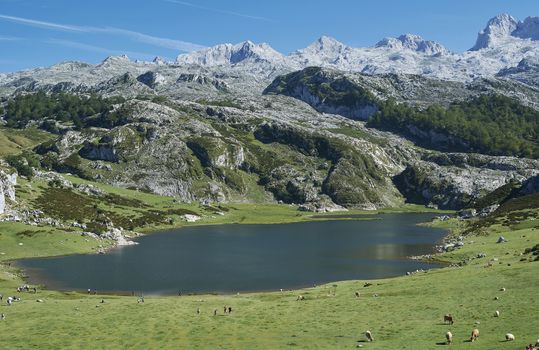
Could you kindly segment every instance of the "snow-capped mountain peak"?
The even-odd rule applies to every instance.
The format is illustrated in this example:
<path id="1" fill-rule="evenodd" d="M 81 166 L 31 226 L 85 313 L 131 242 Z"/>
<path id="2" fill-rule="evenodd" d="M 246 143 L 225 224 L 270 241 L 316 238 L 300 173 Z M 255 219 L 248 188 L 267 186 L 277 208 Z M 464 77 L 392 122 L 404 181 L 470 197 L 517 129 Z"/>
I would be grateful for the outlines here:
<path id="1" fill-rule="evenodd" d="M 201 50 L 186 54 L 182 54 L 177 57 L 177 63 L 182 64 L 196 64 L 208 66 L 214 66 L 230 64 L 236 64 L 245 61 L 259 62 L 262 61 L 275 62 L 283 60 L 283 55 L 271 48 L 267 43 L 256 44 L 248 40 L 237 44 L 222 44 Z"/>
<path id="2" fill-rule="evenodd" d="M 333 63 L 337 61 L 349 52 L 351 48 L 331 37 L 327 36 L 322 36 L 305 48 L 296 51 L 289 55 L 288 58 L 302 65 L 319 65 L 327 63 Z"/>
<path id="3" fill-rule="evenodd" d="M 539 17 L 527 17 L 523 22 L 519 22 L 516 29 L 512 33 L 512 35 L 521 38 L 526 39 L 539 40 Z"/>
<path id="4" fill-rule="evenodd" d="M 414 51 L 421 52 L 428 55 L 445 54 L 449 51 L 445 47 L 437 42 L 429 40 L 424 40 L 421 36 L 412 34 L 404 34 L 396 38 L 392 37 L 387 37 L 378 42 L 378 43 L 374 46 L 378 48 L 383 47 L 390 49 L 394 49 L 398 50 L 402 49 L 406 49 Z"/>
<path id="5" fill-rule="evenodd" d="M 167 63 L 162 57 L 158 56 L 156 56 L 152 61 L 153 63 L 158 65 L 162 65 Z"/>
<path id="6" fill-rule="evenodd" d="M 485 48 L 492 47 L 505 38 L 510 36 L 516 30 L 519 23 L 515 18 L 507 14 L 501 14 L 497 16 L 492 18 L 488 21 L 486 26 L 483 30 L 479 32 L 476 42 L 475 46 L 470 50 L 474 51 L 479 50 Z"/>
<path id="7" fill-rule="evenodd" d="M 322 36 L 306 47 L 284 56 L 265 43 L 258 44 L 251 41 L 246 41 L 236 44 L 222 44 L 187 54 L 178 55 L 177 64 L 237 69 L 255 74 L 264 74 L 268 76 L 300 69 L 310 66 L 328 67 L 346 71 L 362 72 L 368 74 L 397 73 L 416 74 L 450 80 L 470 81 L 478 77 L 493 76 L 504 69 L 514 67 L 523 59 L 538 60 L 539 56 L 539 17 L 529 17 L 522 22 L 505 13 L 489 20 L 484 30 L 480 32 L 474 49 L 460 53 L 451 52 L 438 42 L 427 40 L 418 35 L 408 34 L 383 39 L 373 47 L 357 48 L 348 46 L 331 37 Z"/>
<path id="8" fill-rule="evenodd" d="M 303 50 L 297 50 L 302 52 L 319 53 L 324 52 L 329 53 L 340 53 L 346 50 L 347 46 L 339 41 L 332 37 L 326 36 L 322 36 Z"/>

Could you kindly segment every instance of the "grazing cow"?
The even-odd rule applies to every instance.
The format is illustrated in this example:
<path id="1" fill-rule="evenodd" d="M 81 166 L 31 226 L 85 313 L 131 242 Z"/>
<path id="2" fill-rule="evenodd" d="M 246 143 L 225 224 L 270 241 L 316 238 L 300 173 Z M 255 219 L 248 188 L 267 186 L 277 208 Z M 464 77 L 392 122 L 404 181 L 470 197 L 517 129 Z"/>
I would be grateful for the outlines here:
<path id="1" fill-rule="evenodd" d="M 500 313 L 497 309 L 494 314 L 494 317 L 499 317 L 500 315 Z"/>
<path id="2" fill-rule="evenodd" d="M 305 299 L 303 295 L 299 295 L 296 300 L 297 301 L 304 300 Z"/>
<path id="3" fill-rule="evenodd" d="M 477 329 L 473 329 L 471 334 L 470 341 L 473 342 L 479 337 L 479 330 Z"/>
<path id="4" fill-rule="evenodd" d="M 446 334 L 446 336 L 447 344 L 451 344 L 452 342 L 452 334 L 449 330 Z"/>
<path id="5" fill-rule="evenodd" d="M 368 341 L 370 342 L 374 341 L 374 338 L 371 332 L 372 331 L 367 330 L 365 333 L 365 335 Z"/>
<path id="6" fill-rule="evenodd" d="M 509 333 L 508 332 L 505 336 L 506 341 L 513 341 L 515 340 L 515 336 L 513 334 Z"/>
<path id="7" fill-rule="evenodd" d="M 444 323 L 446 323 L 446 322 L 452 325 L 454 323 L 454 319 L 452 315 L 451 314 L 448 314 L 444 315 Z"/>

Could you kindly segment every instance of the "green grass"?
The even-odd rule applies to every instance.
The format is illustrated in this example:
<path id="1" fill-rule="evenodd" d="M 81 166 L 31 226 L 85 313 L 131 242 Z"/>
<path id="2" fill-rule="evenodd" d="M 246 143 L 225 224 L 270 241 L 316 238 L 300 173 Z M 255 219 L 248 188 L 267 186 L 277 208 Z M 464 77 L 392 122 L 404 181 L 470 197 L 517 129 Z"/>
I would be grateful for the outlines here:
<path id="1" fill-rule="evenodd" d="M 520 254 L 539 243 L 539 210 L 526 207 L 524 216 L 514 211 L 504 212 L 493 222 L 480 228 L 479 235 L 468 232 L 462 249 L 442 255 L 440 259 L 454 263 L 466 261 L 463 267 L 450 267 L 402 277 L 369 281 L 373 286 L 363 287 L 365 281 L 343 281 L 296 291 L 252 293 L 236 295 L 146 296 L 144 304 L 137 304 L 136 297 L 91 295 L 40 290 L 37 295 L 21 293 L 22 301 L 10 307 L 0 303 L 0 312 L 6 314 L 6 320 L 0 322 L 0 331 L 4 334 L 0 348 L 11 349 L 43 348 L 82 349 L 256 349 L 342 349 L 355 348 L 366 329 L 372 331 L 376 339 L 374 343 L 358 343 L 369 349 L 436 349 L 449 329 L 454 334 L 454 349 L 520 349 L 537 338 L 539 303 L 539 263 L 532 254 Z M 32 227 L 16 223 L 0 223 L 0 276 L 0 291 L 4 296 L 16 294 L 15 287 L 23 283 L 19 272 L 7 262 L 15 258 L 89 252 L 99 243 L 75 234 L 47 227 Z M 205 216 L 198 224 L 241 223 L 276 223 L 309 220 L 312 213 L 303 213 L 290 206 L 278 205 L 230 204 L 221 208 L 173 203 L 171 198 L 95 184 L 113 194 L 133 200 L 139 200 L 154 210 L 181 208 L 196 210 Z M 454 229 L 456 234 L 466 232 L 467 226 L 457 219 L 436 224 Z M 472 344 L 465 342 L 475 326 L 480 330 L 480 339 Z M 32 186 L 36 193 L 26 189 L 23 183 L 25 201 L 39 195 L 43 189 Z M 443 325 L 442 318 L 445 313 L 452 313 L 456 320 L 454 325 Z M 505 343 L 504 336 L 508 331 L 516 335 L 516 342 Z M 419 205 L 385 211 L 421 211 Z M 232 315 L 222 315 L 225 304 L 233 308 Z M 509 241 L 502 244 L 495 243 L 500 234 Z M 485 258 L 475 258 L 479 252 L 487 253 Z M 299 294 L 305 296 L 305 301 L 295 301 Z M 502 314 L 499 318 L 492 317 L 496 309 Z M 498 259 L 488 268 L 488 262 L 494 258 Z M 225 212 L 223 216 L 214 214 L 217 210 Z M 74 182 L 85 182 L 76 178 L 69 178 Z M 354 294 L 357 290 L 362 294 L 358 299 Z M 36 298 L 43 299 L 44 303 L 35 303 Z M 213 316 L 213 309 L 218 309 L 218 316 Z M 196 314 L 196 308 L 201 308 L 201 315 Z"/>
<path id="2" fill-rule="evenodd" d="M 49 140 L 53 139 L 55 135 L 33 128 L 25 129 L 24 130 L 0 127 L 0 157 L 4 157 L 10 155 L 15 155 L 21 153 L 23 150 L 31 148 Z"/>

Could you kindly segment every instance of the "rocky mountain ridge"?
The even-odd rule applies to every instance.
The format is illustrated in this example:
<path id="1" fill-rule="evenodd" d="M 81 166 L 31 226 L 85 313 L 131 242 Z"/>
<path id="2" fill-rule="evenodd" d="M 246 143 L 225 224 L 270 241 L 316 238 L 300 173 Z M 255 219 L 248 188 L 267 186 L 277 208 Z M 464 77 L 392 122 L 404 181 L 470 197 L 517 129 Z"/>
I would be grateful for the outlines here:
<path id="1" fill-rule="evenodd" d="M 445 105 L 483 95 L 494 94 L 510 97 L 536 109 L 539 105 L 539 91 L 536 83 L 538 46 L 530 33 L 528 38 L 512 37 L 496 45 L 460 54 L 451 53 L 439 44 L 411 35 L 384 39 L 372 48 L 354 49 L 328 37 L 322 37 L 310 46 L 284 57 L 267 45 L 247 42 L 236 45 L 226 44 L 179 57 L 176 63 L 131 61 L 125 56 L 110 57 L 97 65 L 67 61 L 50 67 L 0 75 L 0 102 L 5 108 L 15 97 L 45 92 L 52 104 L 62 93 L 82 98 L 120 96 L 108 112 L 77 116 L 79 124 L 54 114 L 47 117 L 32 115 L 25 127 L 37 127 L 55 133 L 55 138 L 36 147 L 33 151 L 44 169 L 72 173 L 91 180 L 175 197 L 183 202 L 281 202 L 299 205 L 309 210 L 324 211 L 340 208 L 372 209 L 400 205 L 406 200 L 445 208 L 458 209 L 471 206 L 494 190 L 512 181 L 524 182 L 539 172 L 539 161 L 426 150 L 394 134 L 366 127 L 364 122 L 378 110 L 380 101 L 392 100 L 422 109 L 434 104 Z M 526 34 L 533 32 L 533 20 L 527 20 Z"/>

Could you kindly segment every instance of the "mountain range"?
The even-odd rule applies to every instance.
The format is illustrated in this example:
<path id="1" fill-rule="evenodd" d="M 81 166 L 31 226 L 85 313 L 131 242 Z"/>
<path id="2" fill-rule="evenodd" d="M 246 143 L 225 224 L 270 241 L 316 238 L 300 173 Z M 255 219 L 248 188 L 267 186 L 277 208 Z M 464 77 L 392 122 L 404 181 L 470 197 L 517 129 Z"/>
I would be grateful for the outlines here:
<path id="1" fill-rule="evenodd" d="M 96 181 L 175 197 L 182 201 L 220 202 L 229 201 L 258 202 L 279 201 L 301 205 L 304 209 L 322 211 L 355 207 L 369 209 L 396 206 L 405 201 L 447 208 L 483 207 L 502 198 L 492 192 L 507 194 L 539 173 L 537 137 L 539 101 L 539 63 L 538 16 L 519 21 L 508 15 L 500 15 L 490 20 L 471 50 L 460 53 L 451 52 L 438 43 L 409 34 L 383 39 L 370 48 L 353 48 L 324 35 L 306 48 L 284 55 L 267 45 L 247 41 L 237 44 L 223 44 L 179 56 L 174 63 L 157 58 L 150 62 L 130 60 L 127 56 L 112 56 L 95 65 L 82 62 L 64 62 L 44 68 L 0 74 L 0 122 L 7 127 L 24 130 L 39 128 L 49 133 L 48 140 L 12 161 L 12 165 L 42 164 L 38 175 L 50 179 L 43 171 L 67 172 Z M 391 116 L 403 117 L 393 124 Z M 4 188 L 13 188 L 6 179 Z"/>
<path id="2" fill-rule="evenodd" d="M 522 59 L 539 61 L 539 17 L 529 17 L 520 22 L 506 13 L 492 18 L 478 35 L 475 45 L 468 51 L 461 53 L 451 52 L 438 42 L 424 39 L 418 35 L 406 34 L 396 37 L 388 37 L 381 40 L 372 47 L 366 48 L 352 48 L 330 37 L 322 36 L 306 48 L 298 50 L 288 55 L 281 54 L 265 43 L 258 44 L 248 41 L 237 44 L 222 44 L 195 52 L 179 55 L 176 60 L 176 64 L 192 64 L 208 67 L 227 65 L 248 65 L 266 63 L 278 67 L 285 67 L 292 71 L 310 66 L 322 66 L 342 70 L 372 74 L 393 73 L 417 74 L 450 80 L 468 81 L 478 77 L 494 75 L 503 69 L 517 65 Z"/>

